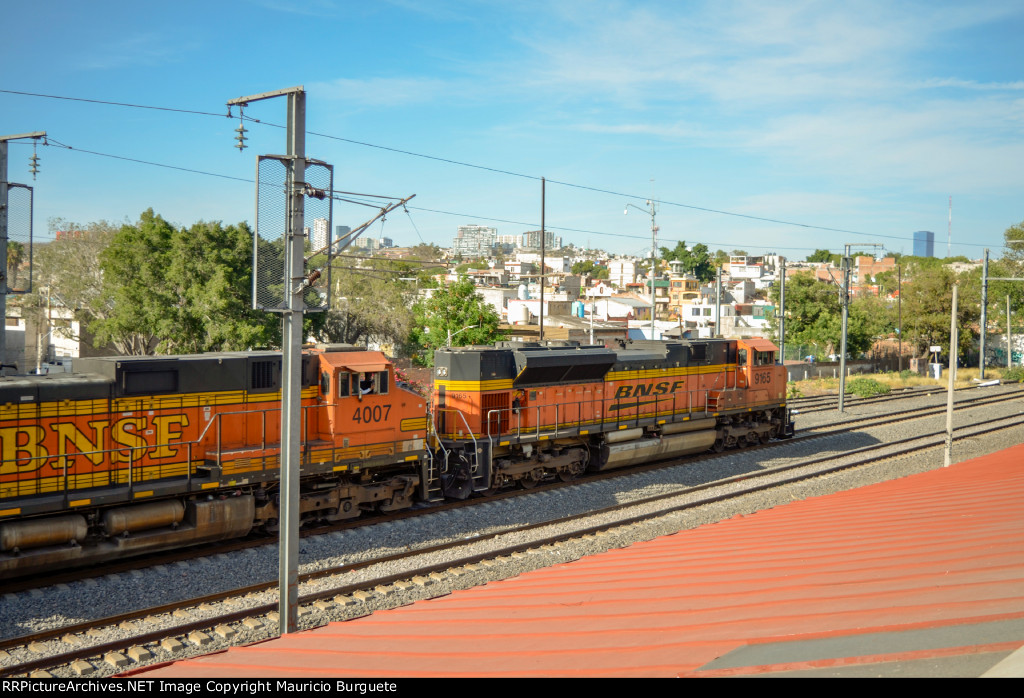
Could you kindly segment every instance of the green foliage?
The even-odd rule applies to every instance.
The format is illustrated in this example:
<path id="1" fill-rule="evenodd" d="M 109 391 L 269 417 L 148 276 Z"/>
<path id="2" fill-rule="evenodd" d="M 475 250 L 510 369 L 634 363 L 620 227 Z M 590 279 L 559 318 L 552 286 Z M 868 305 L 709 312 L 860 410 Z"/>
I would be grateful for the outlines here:
<path id="1" fill-rule="evenodd" d="M 930 345 L 949 347 L 952 300 L 952 289 L 958 278 L 955 272 L 941 265 L 915 266 L 911 281 L 904 280 L 902 294 L 903 332 L 905 341 L 911 342 L 919 356 L 925 355 Z M 959 354 L 963 355 L 971 350 L 975 342 L 975 329 L 980 315 L 980 283 L 969 283 L 969 273 L 960 285 L 957 314 Z"/>
<path id="2" fill-rule="evenodd" d="M 508 337 L 499 329 L 500 317 L 476 292 L 475 285 L 468 279 L 462 276 L 458 281 L 434 292 L 428 300 L 417 303 L 414 309 L 415 320 L 409 341 L 414 353 L 414 360 L 421 365 L 432 366 L 434 350 L 448 345 L 450 336 L 451 346 L 459 346 L 489 344 Z"/>
<path id="3" fill-rule="evenodd" d="M 802 273 L 786 279 L 786 339 L 788 343 L 814 346 L 816 356 L 837 353 L 841 344 L 842 326 L 842 314 L 840 302 L 840 290 L 835 284 L 819 281 L 811 273 Z M 875 298 L 853 300 L 848 316 L 847 349 L 851 356 L 856 356 L 870 348 L 876 335 L 880 333 L 888 322 L 887 317 L 882 311 L 883 305 Z M 774 285 L 770 292 L 770 299 L 777 307 L 779 303 L 780 285 Z M 769 317 L 769 326 L 773 336 L 778 337 L 778 318 Z"/>
<path id="4" fill-rule="evenodd" d="M 198 223 L 187 229 L 174 227 L 150 209 L 142 214 L 137 224 L 121 226 L 97 256 L 102 281 L 94 303 L 90 327 L 98 345 L 110 342 L 124 354 L 187 353 L 269 347 L 280 343 L 280 326 L 277 316 L 250 309 L 252 232 L 245 224 L 225 227 L 220 223 Z M 265 242 L 260 254 L 279 254 L 274 245 Z"/>
<path id="5" fill-rule="evenodd" d="M 889 386 L 875 379 L 869 378 L 855 378 L 846 382 L 846 392 L 862 397 L 867 397 L 887 394 L 891 391 Z"/>
<path id="6" fill-rule="evenodd" d="M 456 272 L 459 274 L 464 274 L 470 270 L 485 270 L 489 269 L 489 265 L 483 261 L 477 261 L 473 262 L 469 262 L 461 264 L 456 267 Z"/>
<path id="7" fill-rule="evenodd" d="M 803 394 L 796 382 L 790 382 L 788 386 L 787 393 L 787 399 L 793 399 L 803 397 Z"/>
<path id="8" fill-rule="evenodd" d="M 1003 259 L 1016 266 L 1024 265 L 1024 222 L 1011 226 L 1004 231 L 1005 249 Z"/>
<path id="9" fill-rule="evenodd" d="M 1018 367 L 1013 367 L 1003 372 L 1001 379 L 1002 382 L 1024 382 L 1024 367 Z"/>
<path id="10" fill-rule="evenodd" d="M 828 249 L 816 249 L 815 252 L 807 256 L 806 261 L 819 263 L 824 262 L 837 262 L 840 256 L 832 254 Z"/>
<path id="11" fill-rule="evenodd" d="M 584 260 L 573 264 L 571 270 L 573 274 L 577 275 L 588 276 L 592 279 L 609 279 L 609 272 L 607 267 L 597 264 L 591 260 Z"/>
<path id="12" fill-rule="evenodd" d="M 694 245 L 691 249 L 687 249 L 685 241 L 679 241 L 671 251 L 665 247 L 660 247 L 660 254 L 663 261 L 682 261 L 682 271 L 693 275 L 703 282 L 711 281 L 715 275 L 715 269 L 710 252 L 706 245 L 701 243 Z"/>
<path id="13" fill-rule="evenodd" d="M 406 342 L 413 320 L 412 306 L 416 289 L 422 285 L 418 280 L 412 282 L 401 280 L 413 277 L 413 267 L 407 263 L 380 259 L 362 261 L 359 267 L 336 267 L 333 272 L 334 284 L 331 310 L 327 313 L 323 328 L 316 334 L 321 340 L 359 345 L 371 340 L 390 345 L 397 350 Z"/>

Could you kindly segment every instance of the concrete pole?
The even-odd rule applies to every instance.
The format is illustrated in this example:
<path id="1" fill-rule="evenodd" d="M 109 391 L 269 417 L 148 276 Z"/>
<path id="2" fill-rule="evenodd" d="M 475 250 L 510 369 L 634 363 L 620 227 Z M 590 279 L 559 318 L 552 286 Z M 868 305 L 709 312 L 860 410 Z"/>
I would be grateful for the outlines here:
<path id="1" fill-rule="evenodd" d="M 850 245 L 846 244 L 842 262 L 843 266 L 843 280 L 841 300 L 842 304 L 842 329 L 840 355 L 840 381 L 838 403 L 838 410 L 841 414 L 844 410 L 845 398 L 847 339 L 849 296 L 850 266 Z"/>
<path id="2" fill-rule="evenodd" d="M 283 519 L 280 533 L 279 578 L 281 592 L 279 606 L 279 628 L 284 634 L 298 631 L 298 554 L 301 418 L 301 379 L 304 301 L 304 222 L 305 146 L 305 94 L 303 89 L 288 93 L 288 188 L 290 209 L 285 268 L 285 284 L 287 309 L 282 318 L 283 337 L 281 454 Z"/>
<path id="3" fill-rule="evenodd" d="M 656 306 L 655 285 L 657 262 L 657 248 L 656 244 L 657 232 L 655 203 L 653 199 L 647 202 L 650 207 L 652 238 L 651 271 L 650 277 L 651 289 L 651 301 L 652 305 L 651 312 L 651 340 L 656 339 L 655 319 L 656 315 Z"/>
<path id="4" fill-rule="evenodd" d="M 540 234 L 541 238 L 540 281 L 540 298 L 539 321 L 539 341 L 544 342 L 544 291 L 546 275 L 545 258 L 546 241 L 545 222 L 545 215 L 546 207 L 545 203 L 546 181 L 542 176 L 542 195 L 541 230 Z"/>
<path id="5" fill-rule="evenodd" d="M 784 366 L 785 360 L 785 292 L 786 270 L 786 261 L 783 256 L 780 260 L 780 284 L 780 305 L 778 317 L 779 319 L 779 335 L 780 361 Z"/>
<path id="6" fill-rule="evenodd" d="M 1011 326 L 1010 297 L 1009 293 L 1006 297 L 1006 311 L 1007 333 L 1006 347 L 1007 351 L 1007 370 L 1012 368 L 1012 345 Z"/>
<path id="7" fill-rule="evenodd" d="M 714 336 L 721 336 L 720 321 L 721 295 L 721 267 L 718 267 L 716 271 L 716 299 L 715 322 L 715 332 Z"/>
<path id="8" fill-rule="evenodd" d="M 980 335 L 980 345 L 979 376 L 981 380 L 985 380 L 985 367 L 986 363 L 985 356 L 986 349 L 987 319 L 987 295 L 989 256 L 989 248 L 984 249 L 984 257 L 982 287 L 981 304 Z"/>
<path id="9" fill-rule="evenodd" d="M 958 302 L 958 285 L 954 285 L 952 299 L 951 328 L 947 403 L 946 426 L 946 435 L 944 467 L 949 467 L 952 459 L 953 426 L 952 422 L 953 410 L 953 394 L 956 375 L 958 346 L 957 308 Z"/>

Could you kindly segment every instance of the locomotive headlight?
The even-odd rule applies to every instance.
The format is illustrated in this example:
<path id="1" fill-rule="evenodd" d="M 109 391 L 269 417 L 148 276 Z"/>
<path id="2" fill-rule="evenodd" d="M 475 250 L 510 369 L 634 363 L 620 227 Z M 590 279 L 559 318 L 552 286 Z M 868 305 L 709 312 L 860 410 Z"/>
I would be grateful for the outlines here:
<path id="1" fill-rule="evenodd" d="M 448 376 L 447 375 L 447 368 L 445 367 L 438 367 L 436 372 L 437 376 L 442 377 Z"/>

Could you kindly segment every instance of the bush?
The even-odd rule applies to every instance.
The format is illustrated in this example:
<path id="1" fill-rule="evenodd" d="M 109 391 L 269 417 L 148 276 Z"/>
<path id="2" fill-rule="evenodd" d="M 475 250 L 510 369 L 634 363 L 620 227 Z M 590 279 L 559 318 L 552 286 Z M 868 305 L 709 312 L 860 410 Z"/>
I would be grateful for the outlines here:
<path id="1" fill-rule="evenodd" d="M 876 380 L 869 378 L 856 378 L 846 383 L 846 392 L 855 394 L 860 397 L 867 397 L 886 394 L 890 393 L 890 387 Z"/>
<path id="2" fill-rule="evenodd" d="M 917 373 L 908 369 L 905 369 L 899 372 L 899 377 L 903 380 L 908 380 L 915 377 L 920 377 Z"/>
<path id="3" fill-rule="evenodd" d="M 1001 380 L 1004 382 L 1024 382 L 1024 367 L 1014 367 L 1003 372 Z"/>

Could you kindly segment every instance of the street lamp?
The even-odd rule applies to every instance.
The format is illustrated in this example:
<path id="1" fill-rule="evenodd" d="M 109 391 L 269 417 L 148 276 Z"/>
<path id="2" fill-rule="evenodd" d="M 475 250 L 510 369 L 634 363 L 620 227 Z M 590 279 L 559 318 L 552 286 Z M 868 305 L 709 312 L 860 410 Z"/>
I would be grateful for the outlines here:
<path id="1" fill-rule="evenodd" d="M 451 347 L 452 339 L 459 334 L 464 331 L 478 327 L 478 325 L 470 325 L 459 330 L 453 333 L 449 328 L 447 331 L 447 342 L 446 347 L 449 348 Z"/>
<path id="2" fill-rule="evenodd" d="M 656 301 L 655 296 L 655 282 L 657 258 L 657 252 L 656 239 L 658 228 L 655 221 L 656 213 L 656 207 L 654 200 L 646 200 L 649 210 L 645 210 L 631 203 L 627 203 L 624 211 L 624 215 L 628 215 L 628 209 L 631 207 L 651 216 L 652 244 L 650 284 L 651 282 L 651 301 L 652 305 L 651 314 L 651 340 L 656 339 L 655 330 Z"/>

